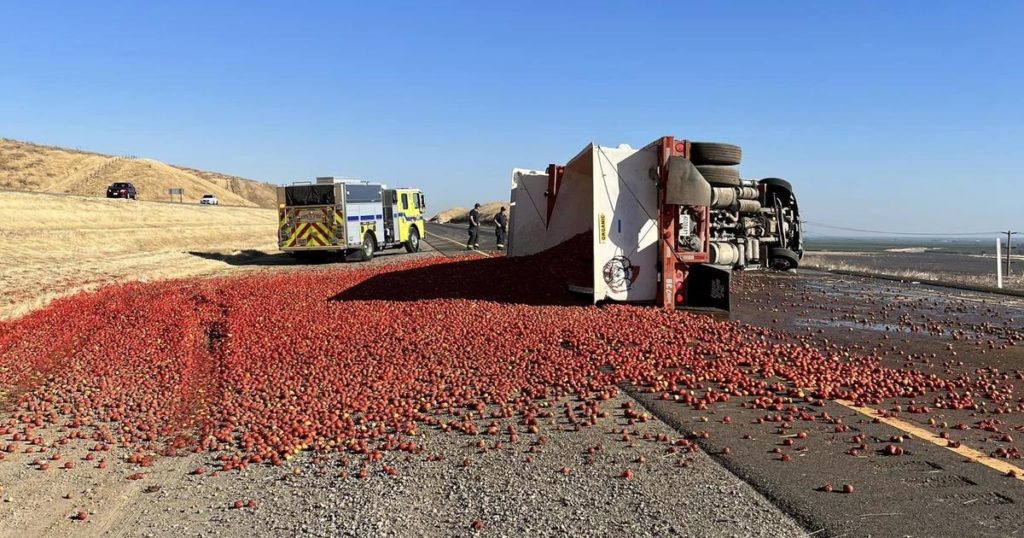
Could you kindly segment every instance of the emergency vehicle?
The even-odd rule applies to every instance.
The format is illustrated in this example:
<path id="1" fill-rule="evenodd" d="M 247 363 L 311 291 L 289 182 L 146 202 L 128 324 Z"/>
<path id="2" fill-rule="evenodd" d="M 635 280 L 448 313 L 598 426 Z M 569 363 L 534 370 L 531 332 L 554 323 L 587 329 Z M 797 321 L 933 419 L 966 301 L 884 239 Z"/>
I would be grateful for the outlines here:
<path id="1" fill-rule="evenodd" d="M 371 259 L 376 252 L 384 249 L 404 247 L 410 253 L 420 251 L 420 242 L 425 236 L 425 199 L 421 190 L 412 188 L 389 189 L 385 184 L 330 177 L 318 177 L 315 182 L 298 182 L 276 189 L 279 215 L 278 243 L 281 250 L 297 256 L 316 253 L 337 252 L 356 254 L 364 261 Z"/>

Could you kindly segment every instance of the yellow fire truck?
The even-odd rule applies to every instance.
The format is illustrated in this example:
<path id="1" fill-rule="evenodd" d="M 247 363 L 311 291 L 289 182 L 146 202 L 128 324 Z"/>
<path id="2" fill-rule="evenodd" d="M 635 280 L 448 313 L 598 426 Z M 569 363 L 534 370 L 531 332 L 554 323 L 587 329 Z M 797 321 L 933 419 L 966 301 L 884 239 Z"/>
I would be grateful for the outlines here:
<path id="1" fill-rule="evenodd" d="M 425 200 L 422 190 L 411 188 L 388 189 L 384 184 L 330 177 L 318 177 L 315 182 L 300 182 L 277 188 L 279 215 L 278 243 L 281 250 L 296 255 L 330 252 L 342 252 L 346 254 L 358 254 L 361 260 L 370 260 L 376 252 L 383 249 L 404 247 L 409 253 L 420 251 L 420 242 L 425 236 L 424 218 Z"/>

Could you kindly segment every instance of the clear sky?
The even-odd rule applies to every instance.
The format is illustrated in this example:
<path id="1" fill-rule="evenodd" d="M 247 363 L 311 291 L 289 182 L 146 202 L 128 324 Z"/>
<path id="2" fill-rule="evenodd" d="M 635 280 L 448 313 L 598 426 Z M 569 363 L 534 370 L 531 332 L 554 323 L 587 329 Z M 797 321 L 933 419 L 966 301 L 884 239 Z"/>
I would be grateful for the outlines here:
<path id="1" fill-rule="evenodd" d="M 325 175 L 355 176 L 424 188 L 433 209 L 508 198 L 511 169 L 565 161 L 589 143 L 643 145 L 662 135 L 737 143 L 744 147 L 744 177 L 779 176 L 794 182 L 806 220 L 840 226 L 905 231 L 984 231 L 1024 226 L 1021 150 L 1024 140 L 1024 7 L 1014 2 L 388 2 L 182 2 L 1 2 L 0 20 L 0 136 L 118 154 L 131 154 L 279 183 Z"/>

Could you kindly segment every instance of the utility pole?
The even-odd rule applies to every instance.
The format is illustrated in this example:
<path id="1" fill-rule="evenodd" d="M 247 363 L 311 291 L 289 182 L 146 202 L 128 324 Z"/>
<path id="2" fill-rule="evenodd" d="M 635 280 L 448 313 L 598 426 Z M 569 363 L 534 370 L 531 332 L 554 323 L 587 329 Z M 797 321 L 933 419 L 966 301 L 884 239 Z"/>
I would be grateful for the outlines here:
<path id="1" fill-rule="evenodd" d="M 997 236 L 995 239 L 995 248 L 996 270 L 996 276 L 997 288 L 1001 289 L 1003 286 L 1002 261 L 1001 258 L 1001 239 Z"/>
<path id="2" fill-rule="evenodd" d="M 1006 276 L 1010 276 L 1010 262 L 1012 251 L 1012 236 L 1018 233 L 1014 231 L 1009 230 L 1005 232 L 1007 236 L 1006 253 L 1005 271 L 1004 272 Z"/>

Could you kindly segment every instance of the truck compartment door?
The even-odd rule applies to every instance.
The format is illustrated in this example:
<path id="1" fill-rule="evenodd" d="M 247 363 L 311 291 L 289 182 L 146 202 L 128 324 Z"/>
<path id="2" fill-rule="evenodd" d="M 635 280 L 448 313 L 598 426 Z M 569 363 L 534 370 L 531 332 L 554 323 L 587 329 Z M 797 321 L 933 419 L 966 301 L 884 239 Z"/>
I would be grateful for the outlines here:
<path id="1" fill-rule="evenodd" d="M 305 208 L 297 208 L 288 210 L 293 212 L 292 225 L 289 244 L 283 246 L 298 247 L 328 247 L 338 243 L 335 234 L 335 212 L 332 206 L 327 207 Z"/>

